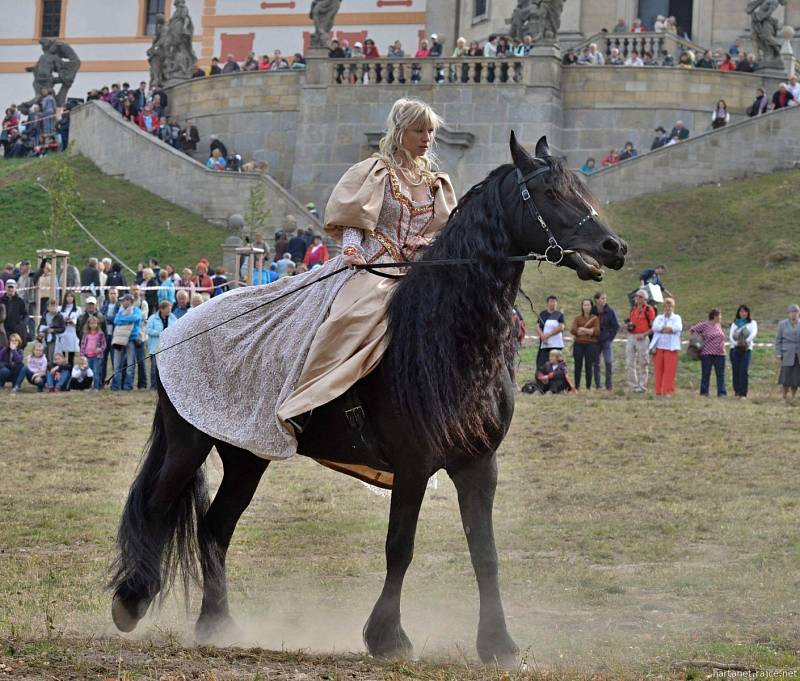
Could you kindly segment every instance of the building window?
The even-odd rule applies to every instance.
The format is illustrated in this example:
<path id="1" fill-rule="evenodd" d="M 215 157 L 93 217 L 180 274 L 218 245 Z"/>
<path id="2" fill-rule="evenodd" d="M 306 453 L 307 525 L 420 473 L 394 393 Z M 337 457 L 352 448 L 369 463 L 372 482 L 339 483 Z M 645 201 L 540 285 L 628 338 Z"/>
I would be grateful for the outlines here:
<path id="1" fill-rule="evenodd" d="M 473 17 L 474 19 L 485 17 L 487 14 L 487 4 L 488 0 L 474 0 L 474 8 Z"/>
<path id="2" fill-rule="evenodd" d="M 59 37 L 61 30 L 61 20 L 62 4 L 61 0 L 42 0 L 41 31 L 41 37 Z"/>
<path id="3" fill-rule="evenodd" d="M 165 0 L 146 0 L 146 8 L 144 32 L 145 35 L 154 35 L 156 27 L 156 18 L 158 14 L 165 14 Z"/>

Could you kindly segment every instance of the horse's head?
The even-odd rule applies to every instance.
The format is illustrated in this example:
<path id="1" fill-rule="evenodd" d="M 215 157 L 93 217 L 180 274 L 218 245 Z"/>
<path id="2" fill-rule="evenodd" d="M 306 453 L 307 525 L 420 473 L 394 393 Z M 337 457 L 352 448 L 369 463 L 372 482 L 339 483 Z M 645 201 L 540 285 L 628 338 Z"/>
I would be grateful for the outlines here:
<path id="1" fill-rule="evenodd" d="M 552 157 L 546 138 L 542 137 L 536 145 L 535 156 L 531 156 L 518 142 L 513 131 L 509 142 L 515 169 L 501 185 L 502 199 L 506 214 L 506 222 L 515 250 L 520 254 L 537 253 L 546 255 L 549 262 L 567 266 L 575 270 L 580 279 L 600 281 L 603 274 L 602 265 L 617 270 L 622 268 L 628 245 L 602 221 L 596 211 L 593 198 L 588 189 L 562 159 Z"/>

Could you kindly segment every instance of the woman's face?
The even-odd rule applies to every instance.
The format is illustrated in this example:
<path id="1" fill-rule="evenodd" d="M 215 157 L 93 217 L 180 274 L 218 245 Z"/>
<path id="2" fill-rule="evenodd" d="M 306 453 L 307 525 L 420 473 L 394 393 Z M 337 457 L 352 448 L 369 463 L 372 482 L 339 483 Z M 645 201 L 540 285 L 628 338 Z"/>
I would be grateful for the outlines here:
<path id="1" fill-rule="evenodd" d="M 670 314 L 673 312 L 674 308 L 672 301 L 666 300 L 664 303 L 664 308 L 665 314 Z"/>
<path id="2" fill-rule="evenodd" d="M 69 305 L 74 305 L 75 299 L 73 294 L 69 293 L 68 293 L 65 298 L 65 303 Z"/>
<path id="3" fill-rule="evenodd" d="M 33 353 L 35 357 L 41 357 L 43 354 L 43 347 L 39 346 L 38 346 L 34 348 Z"/>
<path id="4" fill-rule="evenodd" d="M 743 308 L 740 308 L 738 312 L 738 317 L 742 319 L 746 319 L 748 315 L 748 311 Z"/>
<path id="5" fill-rule="evenodd" d="M 800 313 L 796 310 L 790 310 L 792 311 L 788 312 L 788 317 L 790 321 L 794 324 L 798 322 L 798 318 L 800 318 Z"/>
<path id="6" fill-rule="evenodd" d="M 584 316 L 589 316 L 591 312 L 592 307 L 592 303 L 587 300 L 582 302 L 582 309 Z"/>
<path id="7" fill-rule="evenodd" d="M 434 137 L 434 131 L 433 127 L 428 125 L 424 120 L 420 120 L 409 127 L 404 133 L 402 139 L 402 147 L 414 158 L 425 155 L 429 150 L 433 143 Z"/>

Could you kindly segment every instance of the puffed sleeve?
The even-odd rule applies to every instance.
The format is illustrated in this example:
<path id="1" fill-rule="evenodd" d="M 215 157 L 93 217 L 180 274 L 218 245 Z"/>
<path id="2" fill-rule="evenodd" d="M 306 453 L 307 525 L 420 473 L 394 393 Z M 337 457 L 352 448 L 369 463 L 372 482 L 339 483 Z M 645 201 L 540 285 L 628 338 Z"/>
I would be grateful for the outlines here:
<path id="1" fill-rule="evenodd" d="M 376 158 L 370 158 L 351 167 L 338 182 L 330 196 L 325 211 L 325 230 L 327 234 L 338 241 L 342 241 L 344 229 L 348 227 L 360 229 L 369 232 L 374 231 L 383 205 L 384 193 L 384 182 L 388 172 L 383 162 Z"/>
<path id="2" fill-rule="evenodd" d="M 430 230 L 434 232 L 441 229 L 447 222 L 451 213 L 455 208 L 458 202 L 455 191 L 448 175 L 444 173 L 437 173 L 435 181 L 433 185 L 434 195 L 434 215 Z"/>

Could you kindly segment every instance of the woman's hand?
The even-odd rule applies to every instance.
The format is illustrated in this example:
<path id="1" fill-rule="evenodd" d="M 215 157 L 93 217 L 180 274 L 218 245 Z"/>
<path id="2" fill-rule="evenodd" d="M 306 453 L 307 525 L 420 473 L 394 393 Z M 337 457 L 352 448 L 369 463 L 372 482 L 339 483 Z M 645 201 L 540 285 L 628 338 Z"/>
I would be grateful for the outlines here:
<path id="1" fill-rule="evenodd" d="M 351 268 L 355 265 L 362 265 L 366 264 L 365 258 L 360 254 L 351 254 L 343 256 L 343 261 L 346 267 L 350 267 Z"/>

